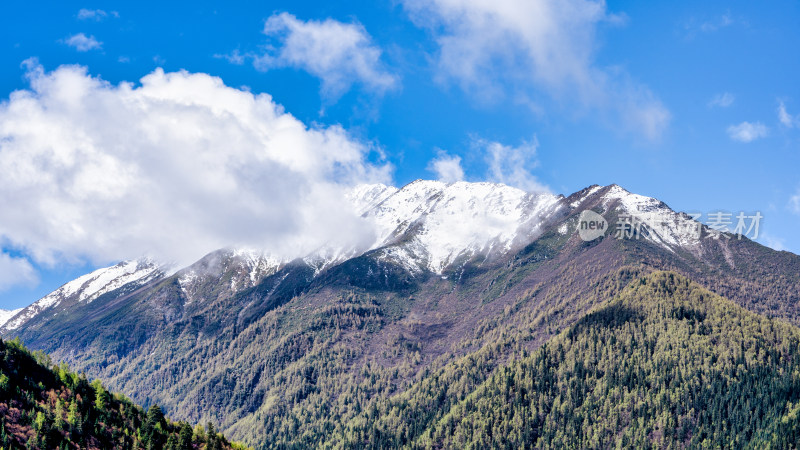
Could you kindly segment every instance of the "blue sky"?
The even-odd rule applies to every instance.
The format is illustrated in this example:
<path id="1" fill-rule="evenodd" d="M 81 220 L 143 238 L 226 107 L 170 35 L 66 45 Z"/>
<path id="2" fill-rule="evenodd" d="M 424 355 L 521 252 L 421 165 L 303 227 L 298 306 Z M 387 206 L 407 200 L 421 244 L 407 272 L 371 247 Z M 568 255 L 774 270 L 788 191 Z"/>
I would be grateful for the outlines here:
<path id="1" fill-rule="evenodd" d="M 676 210 L 709 213 L 717 211 L 763 213 L 760 241 L 775 248 L 800 253 L 800 82 L 800 26 L 800 5 L 796 2 L 655 2 L 523 1 L 398 0 L 369 2 L 135 2 L 116 3 L 56 2 L 7 2 L 0 6 L 0 128 L 0 168 L 13 171 L 35 161 L 31 174 L 49 179 L 32 187 L 25 180 L 0 184 L 7 211 L 0 215 L 1 266 L 7 274 L 0 278 L 0 308 L 23 307 L 76 276 L 131 254 L 134 245 L 156 246 L 169 241 L 136 235 L 143 231 L 125 228 L 125 243 L 111 242 L 108 252 L 82 249 L 75 246 L 100 246 L 117 238 L 109 230 L 126 208 L 143 213 L 127 221 L 147 224 L 167 203 L 148 203 L 101 176 L 96 184 L 118 192 L 114 216 L 69 223 L 73 211 L 90 214 L 91 189 L 75 195 L 74 185 L 93 181 L 84 173 L 55 171 L 58 163 L 41 133 L 74 119 L 84 134 L 68 134 L 74 125 L 61 127 L 59 140 L 89 139 L 101 173 L 129 173 L 105 159 L 107 131 L 126 122 L 148 131 L 138 109 L 111 121 L 104 102 L 131 104 L 120 83 L 129 82 L 134 93 L 144 93 L 142 78 L 160 68 L 167 74 L 183 70 L 185 74 L 170 79 L 153 76 L 153 84 L 174 90 L 193 79 L 209 93 L 207 109 L 223 95 L 270 95 L 257 101 L 299 121 L 288 138 L 312 147 L 319 140 L 325 153 L 308 150 L 310 157 L 336 153 L 329 168 L 294 164 L 292 173 L 311 193 L 363 178 L 401 185 L 418 178 L 490 180 L 567 195 L 588 185 L 618 183 L 630 191 L 659 198 Z M 290 199 L 308 198 L 285 191 L 289 181 L 277 170 L 269 175 L 275 183 L 240 184 L 236 195 L 262 188 Z M 176 183 L 152 192 L 175 193 L 174 204 L 194 205 L 203 189 Z M 120 161 L 136 161 L 138 171 L 125 186 L 153 181 L 142 174 L 151 158 L 128 152 Z M 60 113 L 53 100 L 83 89 L 89 94 Z M 207 246 L 225 240 L 207 228 L 186 232 Z M 172 94 L 146 94 L 148 112 L 175 101 Z M 54 227 L 79 228 L 75 245 L 59 240 Z M 36 115 L 11 93 L 22 90 L 47 114 Z M 50 229 L 45 211 L 53 203 L 66 205 Z M 9 144 L 22 141 L 44 146 L 38 156 L 20 157 L 29 148 Z M 276 207 L 266 217 L 304 212 Z M 171 108 L 163 117 L 197 117 Z M 186 173 L 164 169 L 164 177 L 179 179 Z M 222 85 L 195 77 L 198 73 L 220 78 Z M 216 142 L 212 123 L 202 141 Z M 118 138 L 136 146 L 138 133 Z M 151 227 L 168 229 L 171 215 Z M 270 221 L 272 233 L 290 226 Z M 34 213 L 23 212 L 29 192 Z M 16 124 L 37 123 L 24 133 Z M 176 146 L 156 147 L 154 152 L 169 152 Z M 174 144 L 186 132 L 167 136 Z M 260 211 L 274 207 L 247 203 Z M 252 135 L 234 136 L 250 143 Z M 303 126 L 321 133 L 310 136 Z"/>

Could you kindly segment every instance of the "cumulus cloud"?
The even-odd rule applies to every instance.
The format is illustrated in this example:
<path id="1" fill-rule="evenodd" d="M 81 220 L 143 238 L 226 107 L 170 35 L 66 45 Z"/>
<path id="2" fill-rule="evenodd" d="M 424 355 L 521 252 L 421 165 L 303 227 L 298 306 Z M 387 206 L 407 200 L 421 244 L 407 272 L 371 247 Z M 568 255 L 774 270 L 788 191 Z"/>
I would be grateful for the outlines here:
<path id="1" fill-rule="evenodd" d="M 462 181 L 464 178 L 464 171 L 461 165 L 461 157 L 457 155 L 450 155 L 443 151 L 439 151 L 436 158 L 430 161 L 428 165 L 428 170 L 436 174 L 437 180 L 449 183 L 451 182 Z"/>
<path id="2" fill-rule="evenodd" d="M 88 260 L 97 264 L 147 255 L 185 264 L 214 249 L 235 245 L 266 249 L 280 256 L 296 256 L 313 250 L 325 242 L 363 233 L 360 223 L 343 204 L 343 191 L 357 182 L 389 181 L 389 166 L 369 163 L 375 149 L 353 138 L 339 126 L 310 128 L 288 113 L 267 94 L 255 94 L 226 86 L 220 79 L 202 73 L 153 71 L 135 84 L 126 82 L 114 85 L 89 75 L 83 66 L 63 66 L 49 73 L 34 61 L 28 61 L 29 89 L 14 92 L 0 106 L 0 189 L 5 206 L 0 221 L 0 238 L 41 264 Z"/>
<path id="3" fill-rule="evenodd" d="M 524 103 L 523 97 L 545 96 L 577 105 L 582 109 L 613 111 L 623 120 L 618 121 L 628 130 L 636 131 L 651 139 L 658 138 L 668 125 L 671 114 L 648 88 L 632 80 L 622 69 L 598 67 L 594 59 L 597 48 L 596 30 L 601 23 L 620 23 L 624 18 L 608 13 L 604 1 L 578 0 L 404 0 L 403 4 L 415 22 L 433 31 L 439 48 L 438 67 L 442 80 L 454 80 L 464 89 L 486 99 L 495 99 L 507 92 Z"/>
<path id="4" fill-rule="evenodd" d="M 516 147 L 482 139 L 474 139 L 473 146 L 484 153 L 488 169 L 487 178 L 492 181 L 509 185 L 531 192 L 549 192 L 548 188 L 540 182 L 531 172 L 535 168 L 539 165 L 536 155 L 538 147 L 538 141 L 535 137 L 532 142 L 522 144 Z"/>
<path id="5" fill-rule="evenodd" d="M 741 142 L 748 143 L 760 138 L 766 137 L 768 133 L 768 128 L 760 122 L 751 123 L 746 121 L 736 125 L 732 125 L 728 127 L 727 132 L 731 139 Z"/>
<path id="6" fill-rule="evenodd" d="M 79 34 L 72 35 L 62 40 L 63 43 L 70 46 L 74 48 L 80 52 L 85 52 L 96 49 L 102 49 L 102 42 L 98 41 L 94 36 L 87 36 L 83 33 L 77 33 Z"/>
<path id="7" fill-rule="evenodd" d="M 371 38 L 363 26 L 357 23 L 344 23 L 332 19 L 303 21 L 286 12 L 269 17 L 262 32 L 272 39 L 274 44 L 265 54 L 254 57 L 254 66 L 262 71 L 280 67 L 291 67 L 307 71 L 321 80 L 323 95 L 336 100 L 357 83 L 374 92 L 382 93 L 397 86 L 399 82 L 397 77 L 386 70 L 381 60 L 381 49 L 373 43 Z M 240 61 L 241 55 L 235 54 L 230 55 L 233 62 Z"/>
<path id="8" fill-rule="evenodd" d="M 14 257 L 0 251 L 0 292 L 16 285 L 33 285 L 39 280 L 35 270 L 27 259 L 19 257 Z"/>
<path id="9" fill-rule="evenodd" d="M 735 101 L 735 97 L 733 94 L 726 92 L 719 94 L 715 95 L 708 103 L 708 107 L 717 107 L 726 108 L 732 105 Z"/>
<path id="10" fill-rule="evenodd" d="M 80 20 L 90 20 L 101 21 L 105 19 L 110 16 L 117 18 L 119 17 L 119 13 L 116 11 L 112 11 L 109 13 L 104 10 L 100 9 L 89 9 L 83 8 L 78 11 L 77 18 Z"/>

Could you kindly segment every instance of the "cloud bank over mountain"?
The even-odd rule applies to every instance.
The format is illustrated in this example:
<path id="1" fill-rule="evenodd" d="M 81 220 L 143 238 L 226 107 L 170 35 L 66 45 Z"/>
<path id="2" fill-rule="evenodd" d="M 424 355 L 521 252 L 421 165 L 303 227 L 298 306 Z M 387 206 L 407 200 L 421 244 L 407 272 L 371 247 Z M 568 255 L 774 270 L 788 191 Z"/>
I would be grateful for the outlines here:
<path id="1" fill-rule="evenodd" d="M 269 95 L 252 93 L 226 86 L 220 79 L 201 73 L 165 73 L 159 68 L 136 83 L 110 84 L 79 66 L 62 66 L 48 73 L 34 59 L 26 62 L 30 88 L 14 92 L 0 106 L 0 185 L 5 209 L 0 234 L 5 248 L 17 249 L 39 265 L 88 260 L 96 264 L 141 256 L 145 252 L 156 258 L 185 263 L 217 248 L 234 245 L 272 249 L 277 254 L 296 254 L 347 234 L 362 235 L 361 223 L 343 204 L 343 190 L 357 183 L 387 181 L 392 167 L 382 161 L 379 149 L 353 138 L 340 126 L 309 127 L 282 109 Z M 28 261 L 3 255 L 4 266 L 16 261 L 21 273 L 27 273 Z"/>

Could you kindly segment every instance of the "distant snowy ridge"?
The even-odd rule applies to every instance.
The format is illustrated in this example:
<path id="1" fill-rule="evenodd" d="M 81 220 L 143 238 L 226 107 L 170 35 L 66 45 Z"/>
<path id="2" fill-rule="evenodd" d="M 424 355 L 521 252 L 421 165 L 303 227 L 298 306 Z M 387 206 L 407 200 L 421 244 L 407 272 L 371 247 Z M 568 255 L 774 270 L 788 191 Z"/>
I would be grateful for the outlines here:
<path id="1" fill-rule="evenodd" d="M 99 269 L 65 284 L 56 290 L 27 307 L 3 324 L 2 328 L 6 330 L 15 330 L 33 317 L 45 310 L 59 306 L 63 302 L 69 300 L 88 303 L 102 295 L 131 283 L 138 282 L 143 283 L 161 274 L 160 266 L 150 259 L 142 259 L 122 262 L 113 266 Z"/>
<path id="2" fill-rule="evenodd" d="M 185 300 L 185 304 L 190 304 L 194 302 L 198 290 L 202 289 L 202 285 L 217 279 L 223 274 L 229 273 L 229 290 L 234 293 L 255 285 L 265 277 L 274 273 L 288 261 L 275 257 L 264 251 L 253 249 L 239 248 L 235 249 L 223 249 L 211 253 L 190 266 L 180 270 L 177 273 L 179 285 Z"/>
<path id="3" fill-rule="evenodd" d="M 700 244 L 696 232 L 700 224 L 685 214 L 675 212 L 659 200 L 631 193 L 616 185 L 589 187 L 565 200 L 564 196 L 547 193 L 532 193 L 497 183 L 445 182 L 418 180 L 399 188 L 380 184 L 360 185 L 351 189 L 346 197 L 356 214 L 366 222 L 369 233 L 359 242 L 329 243 L 311 254 L 277 257 L 262 249 L 237 248 L 216 250 L 185 269 L 170 271 L 148 259 L 128 261 L 98 270 L 67 283 L 23 310 L 0 313 L 0 331 L 17 329 L 36 315 L 64 304 L 88 303 L 106 293 L 127 285 L 139 286 L 174 273 L 187 306 L 204 293 L 204 286 L 226 280 L 228 293 L 234 293 L 252 287 L 293 261 L 300 259 L 318 273 L 334 265 L 370 252 L 377 259 L 400 265 L 413 274 L 428 272 L 440 274 L 460 262 L 506 254 L 535 240 L 551 225 L 558 223 L 571 212 L 599 204 L 603 210 L 615 207 L 623 214 L 635 217 L 650 227 L 644 238 L 672 252 L 679 248 L 693 250 Z M 568 231 L 564 223 L 557 230 L 563 234 Z M 615 224 L 609 224 L 612 233 Z"/>
<path id="4" fill-rule="evenodd" d="M 685 213 L 676 212 L 670 208 L 663 202 L 654 198 L 632 193 L 615 184 L 607 186 L 601 186 L 595 185 L 583 190 L 583 194 L 571 202 L 569 206 L 574 209 L 580 209 L 584 202 L 599 199 L 602 210 L 607 211 L 615 206 L 618 210 L 619 215 L 618 219 L 637 223 L 647 231 L 641 234 L 640 238 L 652 242 L 673 253 L 679 248 L 694 252 L 701 243 L 700 236 L 700 231 L 703 225 Z M 617 223 L 609 223 L 609 235 L 615 235 Z"/>

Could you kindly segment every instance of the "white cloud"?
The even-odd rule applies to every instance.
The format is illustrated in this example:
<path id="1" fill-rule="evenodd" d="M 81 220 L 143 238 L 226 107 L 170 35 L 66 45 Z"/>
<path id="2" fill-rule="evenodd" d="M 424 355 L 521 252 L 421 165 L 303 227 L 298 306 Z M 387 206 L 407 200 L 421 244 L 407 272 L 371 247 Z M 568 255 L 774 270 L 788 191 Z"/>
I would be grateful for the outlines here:
<path id="1" fill-rule="evenodd" d="M 464 171 L 461 165 L 461 157 L 457 155 L 450 155 L 443 151 L 439 151 L 436 158 L 430 161 L 428 165 L 428 170 L 436 174 L 438 180 L 449 183 L 451 182 L 462 181 L 464 178 Z"/>
<path id="2" fill-rule="evenodd" d="M 119 18 L 119 13 L 116 11 L 112 11 L 109 13 L 104 10 L 100 9 L 89 9 L 83 8 L 78 11 L 77 18 L 80 20 L 90 20 L 101 21 L 105 19 L 110 16 L 117 18 Z"/>
<path id="3" fill-rule="evenodd" d="M 768 128 L 760 122 L 751 123 L 746 121 L 736 125 L 732 125 L 727 128 L 727 133 L 731 139 L 741 142 L 748 143 L 760 138 L 766 137 L 768 133 Z"/>
<path id="4" fill-rule="evenodd" d="M 780 123 L 784 126 L 788 128 L 793 128 L 796 124 L 800 123 L 800 119 L 794 117 L 789 114 L 786 109 L 784 102 L 780 100 L 778 110 L 778 116 Z"/>
<path id="5" fill-rule="evenodd" d="M 724 93 L 718 94 L 711 99 L 708 103 L 708 107 L 717 107 L 726 108 L 732 105 L 735 101 L 735 97 L 732 93 L 725 92 Z"/>
<path id="6" fill-rule="evenodd" d="M 800 189 L 796 194 L 791 197 L 789 203 L 790 207 L 795 213 L 800 214 Z"/>
<path id="7" fill-rule="evenodd" d="M 516 148 L 496 142 L 479 139 L 474 140 L 473 146 L 484 153 L 488 168 L 487 178 L 492 181 L 509 185 L 531 192 L 549 192 L 548 188 L 540 182 L 530 171 L 539 165 L 536 156 L 538 141 L 535 137 L 532 143 L 524 143 Z"/>
<path id="8" fill-rule="evenodd" d="M 88 75 L 82 66 L 63 66 L 47 74 L 35 61 L 28 61 L 30 90 L 15 91 L 0 107 L 0 190 L 4 203 L 0 223 L 0 238 L 41 264 L 90 260 L 97 264 L 148 255 L 185 264 L 212 250 L 232 245 L 267 249 L 279 255 L 297 255 L 315 249 L 323 242 L 362 234 L 361 223 L 342 205 L 345 188 L 359 182 L 389 181 L 389 167 L 367 163 L 374 149 L 352 138 L 339 126 L 310 128 L 289 114 L 267 94 L 256 95 L 224 85 L 220 79 L 200 73 L 154 71 L 140 80 L 141 84 L 125 83 L 114 85 Z"/>
<path id="9" fill-rule="evenodd" d="M 94 36 L 87 36 L 83 33 L 78 33 L 62 40 L 65 44 L 75 48 L 78 52 L 84 52 L 95 49 L 102 49 L 102 42 L 98 41 Z"/>
<path id="10" fill-rule="evenodd" d="M 28 260 L 18 257 L 14 257 L 0 251 L 0 292 L 16 285 L 35 285 L 38 280 L 36 272 Z"/>
<path id="11" fill-rule="evenodd" d="M 595 34 L 600 23 L 621 23 L 621 17 L 608 13 L 604 1 L 578 0 L 403 0 L 405 7 L 415 22 L 432 30 L 439 46 L 438 63 L 442 80 L 454 80 L 464 89 L 484 100 L 494 101 L 508 93 L 521 103 L 538 103 L 533 98 L 545 96 L 582 109 L 613 111 L 622 119 L 614 122 L 653 139 L 658 138 L 671 121 L 669 112 L 649 89 L 635 82 L 621 69 L 598 67 L 594 59 L 598 44 Z"/>
<path id="12" fill-rule="evenodd" d="M 237 65 L 243 65 L 248 55 L 242 54 L 238 49 L 226 54 L 215 54 L 214 57 L 220 59 L 226 59 L 229 63 Z"/>
<path id="13" fill-rule="evenodd" d="M 349 90 L 354 83 L 359 83 L 368 89 L 378 93 L 382 93 L 397 86 L 399 82 L 396 76 L 388 72 L 381 61 L 381 49 L 373 43 L 371 38 L 362 25 L 355 23 L 348 24 L 331 19 L 320 21 L 303 21 L 290 14 L 284 12 L 270 17 L 265 24 L 264 33 L 278 42 L 277 48 L 273 48 L 262 55 L 254 57 L 254 66 L 262 71 L 278 67 L 291 67 L 304 70 L 321 79 L 323 95 L 335 100 Z"/>

